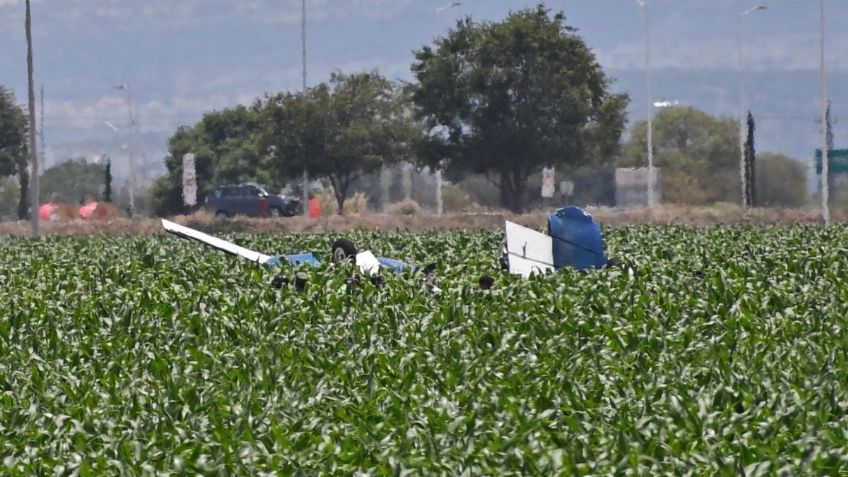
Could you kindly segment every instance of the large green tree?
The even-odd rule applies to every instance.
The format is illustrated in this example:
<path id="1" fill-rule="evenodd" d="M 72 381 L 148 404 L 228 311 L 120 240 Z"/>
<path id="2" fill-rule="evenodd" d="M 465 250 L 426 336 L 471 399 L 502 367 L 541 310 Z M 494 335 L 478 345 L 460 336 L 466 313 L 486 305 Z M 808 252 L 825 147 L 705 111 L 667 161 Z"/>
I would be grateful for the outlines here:
<path id="1" fill-rule="evenodd" d="M 305 168 L 312 178 L 326 179 L 332 185 L 340 214 L 355 181 L 363 175 L 408 157 L 417 130 L 405 102 L 402 88 L 375 72 L 351 74 L 334 73 L 328 82 L 312 88 L 305 94 L 286 93 L 267 98 L 261 106 L 263 131 L 261 145 L 271 158 L 271 167 L 279 182 L 298 177 Z"/>
<path id="2" fill-rule="evenodd" d="M 160 216 L 184 212 L 182 193 L 182 170 L 183 156 L 187 153 L 194 153 L 198 193 L 198 201 L 202 201 L 210 189 L 220 184 L 252 181 L 272 186 L 276 184 L 263 165 L 265 160 L 256 147 L 255 137 L 259 129 L 258 114 L 254 108 L 239 106 L 234 108 L 208 113 L 194 127 L 180 127 L 169 140 L 169 154 L 165 159 L 167 174 L 156 181 L 151 191 L 155 213 Z"/>
<path id="3" fill-rule="evenodd" d="M 496 23 L 473 23 L 470 18 L 461 21 L 432 47 L 427 46 L 416 52 L 412 70 L 417 81 L 411 88 L 418 115 L 431 133 L 421 149 L 421 160 L 429 166 L 493 174 L 499 182 L 502 204 L 517 212 L 525 205 L 527 177 L 547 165 L 584 165 L 607 162 L 616 154 L 625 123 L 625 109 L 629 100 L 627 95 L 609 93 L 609 82 L 591 50 L 573 28 L 565 24 L 564 13 L 553 14 L 541 4 L 536 8 L 511 13 L 504 21 Z"/>
<path id="4" fill-rule="evenodd" d="M 17 174 L 19 190 L 17 214 L 20 220 L 26 220 L 29 215 L 29 198 L 28 194 L 29 176 L 27 166 L 27 142 L 28 122 L 26 113 L 21 106 L 17 105 L 13 93 L 4 87 L 0 85 L 0 177 L 4 177 Z"/>
<path id="5" fill-rule="evenodd" d="M 105 173 L 105 164 L 90 163 L 84 158 L 79 158 L 66 161 L 46 169 L 40 178 L 39 194 L 41 202 L 52 200 L 59 202 L 76 204 L 87 198 L 99 200 L 104 190 L 103 178 Z"/>
<path id="6" fill-rule="evenodd" d="M 659 110 L 653 121 L 654 164 L 662 169 L 663 202 L 699 205 L 704 205 L 722 201 L 739 203 L 741 194 L 739 171 L 739 135 L 738 124 L 733 119 L 714 117 L 692 107 L 675 107 Z M 619 166 L 642 167 L 648 165 L 645 158 L 646 144 L 646 121 L 638 121 L 632 128 L 630 141 L 626 144 L 619 161 Z"/>

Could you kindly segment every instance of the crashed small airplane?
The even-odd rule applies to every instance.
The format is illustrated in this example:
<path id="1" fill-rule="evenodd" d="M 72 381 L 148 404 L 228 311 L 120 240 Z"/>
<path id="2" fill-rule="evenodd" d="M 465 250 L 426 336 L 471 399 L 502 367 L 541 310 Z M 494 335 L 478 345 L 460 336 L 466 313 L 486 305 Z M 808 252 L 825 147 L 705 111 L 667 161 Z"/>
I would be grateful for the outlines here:
<path id="1" fill-rule="evenodd" d="M 203 232 L 162 219 L 162 226 L 166 231 L 182 238 L 194 240 L 224 252 L 237 256 L 266 267 L 279 267 L 285 262 L 296 267 L 303 265 L 319 265 L 323 263 L 311 252 L 306 252 L 295 254 L 279 256 L 266 255 L 209 235 Z M 402 261 L 385 257 L 377 257 L 370 251 L 358 252 L 354 243 L 346 239 L 337 239 L 332 246 L 332 255 L 334 263 L 349 260 L 354 261 L 361 273 L 371 276 L 377 275 L 382 267 L 395 272 L 401 272 L 405 270 L 415 270 L 415 266 Z M 425 266 L 425 270 L 431 268 Z"/>
<path id="2" fill-rule="evenodd" d="M 547 235 L 509 221 L 505 221 L 505 237 L 503 255 L 501 259 L 501 266 L 510 273 L 528 277 L 534 273 L 545 274 L 564 267 L 570 267 L 581 271 L 613 266 L 615 261 L 605 256 L 600 226 L 593 221 L 592 217 L 578 207 L 563 207 L 548 216 Z M 182 238 L 194 240 L 219 250 L 267 267 L 278 267 L 286 263 L 295 267 L 306 265 L 318 265 L 322 263 L 312 252 L 275 256 L 260 253 L 167 220 L 162 219 L 162 226 L 166 231 Z M 359 252 L 352 240 L 338 239 L 332 245 L 332 260 L 337 263 L 352 261 L 363 275 L 370 276 L 375 283 L 379 281 L 378 273 L 382 268 L 396 273 L 419 270 L 416 266 L 400 260 L 376 256 L 370 251 Z M 480 280 L 480 288 L 489 289 L 495 280 L 485 274 Z M 435 263 L 422 268 L 424 276 L 432 276 L 435 269 Z M 273 282 L 276 286 L 283 281 L 277 277 Z M 433 290 L 438 291 L 434 284 Z"/>
<path id="3" fill-rule="evenodd" d="M 502 266 L 511 273 L 528 277 L 534 273 L 544 274 L 565 267 L 570 267 L 581 271 L 596 268 L 601 268 L 614 265 L 614 261 L 606 258 L 600 226 L 594 222 L 591 216 L 578 207 L 569 206 L 557 210 L 548 216 L 547 234 L 539 232 L 509 221 L 505 222 L 505 234 L 504 253 L 501 260 Z"/>

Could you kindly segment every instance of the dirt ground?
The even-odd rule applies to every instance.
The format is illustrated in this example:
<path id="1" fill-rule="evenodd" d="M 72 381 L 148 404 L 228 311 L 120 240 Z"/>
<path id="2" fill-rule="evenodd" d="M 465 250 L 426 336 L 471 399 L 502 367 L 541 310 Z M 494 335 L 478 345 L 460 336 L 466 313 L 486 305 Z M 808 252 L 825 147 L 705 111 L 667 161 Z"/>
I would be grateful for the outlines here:
<path id="1" fill-rule="evenodd" d="M 273 219 L 256 219 L 243 217 L 219 220 L 202 213 L 189 216 L 177 216 L 169 219 L 182 224 L 212 233 L 246 232 L 259 233 L 301 233 L 339 232 L 358 229 L 388 231 L 423 231 L 469 229 L 501 229 L 506 219 L 534 228 L 544 227 L 548 211 L 537 211 L 519 215 L 503 212 L 444 215 L 440 217 L 428 215 L 396 215 L 372 213 L 325 217 L 316 219 L 301 217 Z M 705 208 L 670 206 L 661 206 L 651 210 L 642 208 L 626 209 L 599 207 L 586 209 L 601 225 L 610 227 L 630 225 L 656 224 L 661 225 L 672 224 L 692 226 L 707 226 L 723 224 L 821 224 L 821 215 L 818 209 L 744 209 L 732 207 L 716 208 Z M 160 221 L 154 218 L 120 218 L 107 221 L 91 221 L 77 220 L 41 224 L 42 235 L 144 234 L 163 233 Z M 0 236 L 29 235 L 31 230 L 29 222 L 0 222 Z M 840 211 L 831 214 L 834 222 L 848 220 L 848 212 Z"/>

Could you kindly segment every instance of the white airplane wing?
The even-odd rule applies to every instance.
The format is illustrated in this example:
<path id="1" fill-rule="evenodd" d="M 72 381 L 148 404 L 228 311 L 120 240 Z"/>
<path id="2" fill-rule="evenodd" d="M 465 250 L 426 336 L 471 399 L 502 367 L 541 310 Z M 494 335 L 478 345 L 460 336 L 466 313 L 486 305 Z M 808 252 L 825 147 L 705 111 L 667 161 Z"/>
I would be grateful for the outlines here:
<path id="1" fill-rule="evenodd" d="M 196 230 L 162 219 L 162 226 L 168 232 L 183 238 L 195 240 L 217 249 L 246 259 L 264 265 L 269 265 L 279 263 L 279 258 L 256 252 L 221 239 L 217 238 Z"/>
<path id="2" fill-rule="evenodd" d="M 528 278 L 533 272 L 542 274 L 554 269 L 553 262 L 553 248 L 552 239 L 549 235 L 541 233 L 506 220 L 505 224 L 506 250 L 508 257 L 509 273 L 518 274 Z"/>

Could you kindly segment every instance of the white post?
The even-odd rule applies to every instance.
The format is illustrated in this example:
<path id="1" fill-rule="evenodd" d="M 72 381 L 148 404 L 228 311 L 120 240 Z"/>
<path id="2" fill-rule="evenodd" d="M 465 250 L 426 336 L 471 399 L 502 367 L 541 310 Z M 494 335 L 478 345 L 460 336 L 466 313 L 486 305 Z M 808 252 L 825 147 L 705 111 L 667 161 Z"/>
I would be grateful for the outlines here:
<path id="1" fill-rule="evenodd" d="M 391 185 L 392 169 L 384 164 L 381 169 L 381 202 L 383 212 L 387 211 L 387 208 L 390 202 L 390 189 Z"/>
<path id="2" fill-rule="evenodd" d="M 828 185 L 829 171 L 827 141 L 827 120 L 826 122 L 827 104 L 826 70 L 825 57 L 825 0 L 820 0 L 820 19 L 821 23 L 820 32 L 820 72 L 821 118 L 822 162 L 822 215 L 825 226 L 830 224 L 829 199 L 829 183 Z"/>
<path id="3" fill-rule="evenodd" d="M 403 167 L 402 184 L 404 196 L 404 200 L 412 200 L 412 164 L 409 162 L 404 162 Z"/>
<path id="4" fill-rule="evenodd" d="M 435 173 L 436 185 L 436 207 L 437 215 L 439 216 L 443 215 L 443 208 L 442 185 L 442 173 L 441 169 L 437 169 Z"/>

